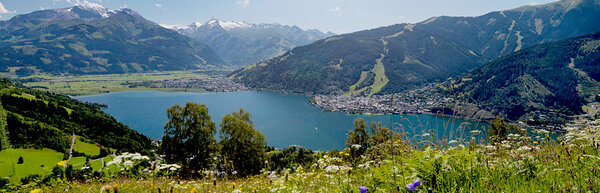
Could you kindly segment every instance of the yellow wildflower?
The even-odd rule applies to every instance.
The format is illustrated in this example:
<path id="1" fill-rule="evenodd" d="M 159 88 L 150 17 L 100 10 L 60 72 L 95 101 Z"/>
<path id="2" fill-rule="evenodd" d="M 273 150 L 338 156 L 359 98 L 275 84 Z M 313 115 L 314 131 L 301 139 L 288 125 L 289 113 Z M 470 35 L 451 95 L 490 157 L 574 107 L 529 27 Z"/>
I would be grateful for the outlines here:
<path id="1" fill-rule="evenodd" d="M 67 161 L 65 160 L 61 161 L 56 164 L 59 166 L 64 166 L 65 165 Z"/>
<path id="2" fill-rule="evenodd" d="M 490 169 L 493 170 L 496 168 L 494 166 L 490 166 Z"/>
<path id="3" fill-rule="evenodd" d="M 532 142 L 535 144 L 538 144 L 538 142 L 536 141 Z"/>
<path id="4" fill-rule="evenodd" d="M 30 193 L 37 193 L 41 192 L 41 189 L 37 189 L 30 191 Z"/>
<path id="5" fill-rule="evenodd" d="M 196 188 L 194 188 L 189 192 L 191 193 L 195 193 L 196 192 Z"/>
<path id="6" fill-rule="evenodd" d="M 350 156 L 350 154 L 349 153 L 345 153 L 345 156 Z"/>

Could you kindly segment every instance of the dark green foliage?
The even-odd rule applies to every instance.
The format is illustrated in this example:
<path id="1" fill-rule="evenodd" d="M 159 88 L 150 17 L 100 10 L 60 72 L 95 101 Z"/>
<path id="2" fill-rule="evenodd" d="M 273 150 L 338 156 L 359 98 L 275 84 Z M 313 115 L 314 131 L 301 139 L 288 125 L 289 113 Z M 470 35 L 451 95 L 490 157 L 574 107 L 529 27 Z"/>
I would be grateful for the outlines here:
<path id="1" fill-rule="evenodd" d="M 230 170 L 235 171 L 242 176 L 257 174 L 263 166 L 265 157 L 265 148 L 266 142 L 263 134 L 259 130 L 255 130 L 253 123 L 250 119 L 250 114 L 242 109 L 239 110 L 224 116 L 220 125 L 221 126 L 220 135 L 221 154 L 225 157 L 225 164 Z"/>
<path id="2" fill-rule="evenodd" d="M 164 126 L 165 131 L 160 148 L 160 152 L 165 155 L 165 160 L 170 163 L 179 163 L 195 171 L 208 168 L 212 163 L 211 157 L 215 152 L 215 147 L 216 141 L 214 136 L 216 132 L 216 127 L 208 112 L 208 108 L 203 104 L 199 104 L 192 102 L 187 102 L 183 108 L 177 104 L 166 110 L 169 121 Z"/>
<path id="3" fill-rule="evenodd" d="M 493 143 L 498 143 L 506 139 L 506 135 L 507 125 L 502 119 L 498 118 L 496 118 L 490 122 L 490 127 L 489 134 L 488 136 Z"/>
<path id="4" fill-rule="evenodd" d="M 373 69 L 377 59 L 384 55 L 382 62 L 385 67 L 385 75 L 390 79 L 381 92 L 388 93 L 398 92 L 429 82 L 446 80 L 450 76 L 458 75 L 496 58 L 511 53 L 516 50 L 525 48 L 541 43 L 600 31 L 600 8 L 595 1 L 585 0 L 572 5 L 569 1 L 561 1 L 543 5 L 531 6 L 491 13 L 476 17 L 436 17 L 414 25 L 400 24 L 331 37 L 305 46 L 297 47 L 281 56 L 273 58 L 235 74 L 242 82 L 251 87 L 257 88 L 328 94 L 336 94 L 347 92 L 350 86 L 358 82 L 361 72 Z M 589 67 L 593 69 L 580 68 L 590 72 L 590 77 L 599 77 L 600 67 Z"/>
<path id="5" fill-rule="evenodd" d="M 21 155 L 18 159 L 17 164 L 23 164 L 24 162 L 23 158 Z"/>
<path id="6" fill-rule="evenodd" d="M 354 129 L 349 132 L 347 136 L 348 136 L 345 143 L 347 147 L 351 150 L 351 156 L 355 158 L 359 157 L 364 154 L 364 153 L 368 148 L 370 144 L 370 136 L 366 128 L 366 124 L 362 118 L 357 118 L 359 119 L 354 120 Z"/>
<path id="7" fill-rule="evenodd" d="M 345 143 L 350 151 L 350 159 L 353 164 L 355 164 L 359 161 L 360 157 L 367 154 L 371 157 L 377 157 L 385 151 L 388 147 L 372 148 L 373 147 L 390 142 L 392 138 L 392 131 L 378 123 L 373 122 L 369 124 L 371 129 L 367 130 L 367 123 L 361 118 L 357 118 L 359 119 L 354 120 L 354 129 L 349 131 L 348 136 Z M 371 152 L 367 152 L 368 149 Z"/>
<path id="8" fill-rule="evenodd" d="M 128 9 L 119 10 L 106 19 L 101 17 L 90 19 L 86 19 L 53 17 L 43 14 L 48 13 L 69 15 L 69 8 L 58 10 L 44 10 L 17 16 L 8 21 L 0 22 L 1 29 L 0 42 L 0 66 L 12 66 L 35 67 L 41 71 L 50 73 L 91 74 L 144 72 L 159 70 L 179 70 L 222 67 L 226 64 L 208 47 L 174 31 L 162 27 L 145 19 L 132 10 Z M 74 6 L 73 10 L 80 9 Z"/>
<path id="9" fill-rule="evenodd" d="M 29 175 L 25 177 L 21 178 L 21 183 L 23 184 L 27 184 L 34 181 L 42 179 L 40 178 L 42 177 L 38 174 L 33 174 Z"/>
<path id="10" fill-rule="evenodd" d="M 64 176 L 64 172 L 63 167 L 59 166 L 54 166 L 56 167 L 53 167 L 51 176 L 52 176 L 58 179 L 59 178 L 63 178 Z"/>
<path id="11" fill-rule="evenodd" d="M 9 138 L 13 146 L 17 148 L 29 148 L 31 147 L 39 149 L 44 148 L 49 148 L 64 153 L 68 153 L 68 149 L 70 145 L 70 140 L 67 134 L 56 128 L 43 123 L 40 123 L 32 119 L 22 118 L 12 113 L 8 113 L 7 118 L 7 128 L 9 132 Z"/>
<path id="12" fill-rule="evenodd" d="M 9 185 L 9 180 L 4 178 L 0 178 L 0 189 L 2 189 Z"/>
<path id="13" fill-rule="evenodd" d="M 503 119 L 499 118 L 496 118 L 490 122 L 490 127 L 488 136 L 489 140 L 493 143 L 499 143 L 507 139 L 508 134 L 519 134 L 519 136 L 527 136 L 527 132 L 519 127 L 513 124 L 509 124 L 505 123 Z"/>
<path id="14" fill-rule="evenodd" d="M 32 75 L 36 72 L 35 71 L 29 68 L 21 68 L 15 71 L 15 73 L 19 76 L 23 77 Z"/>
<path id="15" fill-rule="evenodd" d="M 0 91 L 0 99 L 2 102 L 3 108 L 7 110 L 7 128 L 9 132 L 9 138 L 12 144 L 17 147 L 51 148 L 63 153 L 67 153 L 73 133 L 95 142 L 104 146 L 130 152 L 137 152 L 149 154 L 150 145 L 150 140 L 136 131 L 131 129 L 100 110 L 99 105 L 79 102 L 65 95 L 61 95 L 28 89 L 14 85 L 8 82 L 0 83 L 0 88 L 6 88 Z M 35 100 L 20 95 L 24 94 L 35 96 Z M 72 110 L 69 115 L 67 109 Z"/>
<path id="16" fill-rule="evenodd" d="M 473 80 L 457 82 L 461 86 L 451 92 L 455 95 L 467 95 L 470 100 L 483 106 L 497 111 L 497 113 L 511 120 L 515 120 L 529 112 L 535 111 L 548 112 L 556 114 L 569 115 L 580 113 L 582 104 L 594 101 L 594 97 L 600 92 L 600 76 L 596 75 L 600 61 L 600 49 L 598 42 L 600 38 L 600 33 L 595 33 L 590 35 L 537 45 L 500 58 L 472 71 L 467 77 Z"/>
<path id="17" fill-rule="evenodd" d="M 279 151 L 272 150 L 267 152 L 267 169 L 270 171 L 281 171 L 285 169 L 293 169 L 299 166 L 310 167 L 307 165 L 313 163 L 316 159 L 316 155 L 312 150 L 308 149 L 292 147 L 288 147 L 290 148 L 285 148 Z"/>
<path id="18" fill-rule="evenodd" d="M 74 179 L 74 170 L 72 165 L 68 165 L 65 169 L 65 177 L 67 180 L 71 180 Z"/>

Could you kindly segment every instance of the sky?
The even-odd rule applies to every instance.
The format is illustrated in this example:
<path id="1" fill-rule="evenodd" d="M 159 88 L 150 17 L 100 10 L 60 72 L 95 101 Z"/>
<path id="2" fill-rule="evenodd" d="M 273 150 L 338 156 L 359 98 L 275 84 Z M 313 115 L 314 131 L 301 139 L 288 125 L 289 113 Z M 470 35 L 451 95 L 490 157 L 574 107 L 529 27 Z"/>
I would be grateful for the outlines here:
<path id="1" fill-rule="evenodd" d="M 543 4 L 557 0 L 0 0 L 0 20 L 7 20 L 18 14 L 23 14 L 38 10 L 68 7 L 78 3 L 95 3 L 110 9 L 130 8 L 136 11 L 146 18 L 156 23 L 172 25 L 177 24 L 186 25 L 199 21 L 204 23 L 212 18 L 217 18 L 224 21 L 245 21 L 251 23 L 278 23 L 284 25 L 296 25 L 304 29 L 318 29 L 324 32 L 345 33 L 375 28 L 400 23 L 416 23 L 435 16 L 478 16 L 489 12 L 509 9 L 521 6 Z"/>

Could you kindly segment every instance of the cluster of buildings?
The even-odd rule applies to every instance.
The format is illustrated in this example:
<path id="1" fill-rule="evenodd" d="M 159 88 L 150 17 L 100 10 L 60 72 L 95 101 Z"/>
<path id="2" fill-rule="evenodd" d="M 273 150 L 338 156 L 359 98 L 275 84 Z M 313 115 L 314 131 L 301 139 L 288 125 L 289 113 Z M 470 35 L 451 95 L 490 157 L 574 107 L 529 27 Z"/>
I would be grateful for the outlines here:
<path id="1" fill-rule="evenodd" d="M 212 76 L 214 77 L 202 78 L 180 79 L 173 79 L 153 80 L 151 87 L 156 88 L 192 88 L 205 89 L 208 91 L 223 92 L 227 92 L 249 90 L 243 84 L 237 83 L 231 79 L 223 76 Z"/>
<path id="2" fill-rule="evenodd" d="M 341 112 L 345 112 L 353 114 L 414 114 L 431 113 L 432 109 L 454 101 L 452 98 L 444 97 L 433 89 L 433 85 L 422 88 L 413 90 L 408 90 L 404 92 L 384 95 L 373 95 L 372 97 L 362 96 L 338 95 L 315 95 L 310 102 L 326 111 Z"/>

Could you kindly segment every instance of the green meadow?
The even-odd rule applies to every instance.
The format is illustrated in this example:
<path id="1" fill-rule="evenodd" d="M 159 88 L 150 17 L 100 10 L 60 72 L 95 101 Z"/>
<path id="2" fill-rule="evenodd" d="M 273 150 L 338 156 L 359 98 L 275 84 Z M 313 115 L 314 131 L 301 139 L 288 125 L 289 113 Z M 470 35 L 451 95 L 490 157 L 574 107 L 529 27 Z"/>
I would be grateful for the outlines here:
<path id="1" fill-rule="evenodd" d="M 36 149 L 6 149 L 1 151 L 0 152 L 0 177 L 4 178 L 8 177 L 11 183 L 20 183 L 19 180 L 24 177 L 33 174 L 46 174 L 50 173 L 52 168 L 57 165 L 57 163 L 61 161 L 63 157 L 62 153 L 57 152 L 53 150 L 47 149 L 38 150 Z M 18 165 L 18 160 L 21 155 L 23 158 L 23 163 Z"/>

